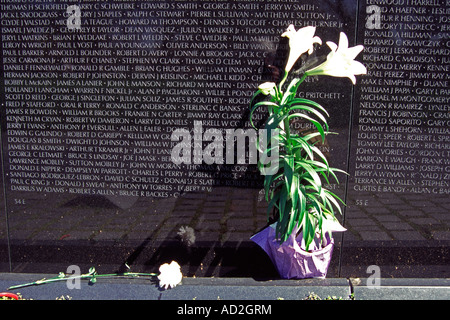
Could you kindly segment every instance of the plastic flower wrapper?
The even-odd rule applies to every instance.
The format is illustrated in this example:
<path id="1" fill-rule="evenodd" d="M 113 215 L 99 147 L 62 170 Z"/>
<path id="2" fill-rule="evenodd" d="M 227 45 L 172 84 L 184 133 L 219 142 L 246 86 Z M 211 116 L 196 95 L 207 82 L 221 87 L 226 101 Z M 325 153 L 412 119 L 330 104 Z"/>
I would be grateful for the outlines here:
<path id="1" fill-rule="evenodd" d="M 297 237 L 296 232 L 289 235 L 288 239 L 280 245 L 276 233 L 276 222 L 253 236 L 251 240 L 260 246 L 267 254 L 274 264 L 282 278 L 286 279 L 309 278 L 325 278 L 333 250 L 334 240 L 326 234 L 324 242 L 320 243 L 313 241 L 313 246 L 320 246 L 316 256 L 305 250 L 305 245 L 302 231 Z M 303 277 L 299 277 L 299 274 L 303 274 Z M 285 257 L 280 259 L 281 256 Z"/>
<path id="2" fill-rule="evenodd" d="M 164 289 L 173 288 L 177 285 L 182 281 L 182 277 L 181 268 L 177 262 L 173 261 L 169 264 L 165 263 L 166 264 L 161 265 L 159 269 L 160 273 L 158 276 L 159 282 L 159 286 Z"/>
<path id="3" fill-rule="evenodd" d="M 327 42 L 327 45 L 330 47 L 331 51 L 328 55 L 326 61 L 320 65 L 307 71 L 306 74 L 311 76 L 316 75 L 326 75 L 336 77 L 346 77 L 350 78 L 353 84 L 356 84 L 356 80 L 355 75 L 367 74 L 367 68 L 361 63 L 354 60 L 358 54 L 362 51 L 364 47 L 361 44 L 351 48 L 348 47 L 348 37 L 341 31 L 339 41 L 339 46 L 332 42 Z"/>

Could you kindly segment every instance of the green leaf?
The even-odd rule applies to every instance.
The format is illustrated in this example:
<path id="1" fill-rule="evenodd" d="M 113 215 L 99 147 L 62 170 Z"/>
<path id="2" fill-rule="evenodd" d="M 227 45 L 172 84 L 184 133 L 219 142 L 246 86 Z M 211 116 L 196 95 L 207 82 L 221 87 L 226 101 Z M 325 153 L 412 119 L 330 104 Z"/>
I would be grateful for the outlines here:
<path id="1" fill-rule="evenodd" d="M 298 200 L 299 196 L 298 191 L 299 183 L 299 179 L 298 174 L 294 173 L 292 179 L 291 188 L 291 192 L 290 192 L 293 205 L 294 208 L 297 208 L 298 204 Z"/>
<path id="2" fill-rule="evenodd" d="M 279 209 L 278 202 L 278 201 L 280 197 L 280 193 L 277 193 L 273 195 L 268 205 L 267 212 L 267 214 L 269 217 L 272 212 L 272 210 L 275 206 L 275 208 Z"/>
<path id="3" fill-rule="evenodd" d="M 284 144 L 285 139 L 283 135 L 278 134 L 278 136 L 275 132 L 275 135 L 270 137 L 269 141 L 265 142 L 265 144 L 263 140 L 263 144 L 264 150 L 261 146 L 260 140 L 261 137 L 258 138 L 256 142 L 256 147 L 258 151 L 264 155 L 266 155 L 271 152 L 275 150 L 279 149 L 280 145 L 283 146 Z M 264 138 L 267 140 L 267 137 Z"/>
<path id="4" fill-rule="evenodd" d="M 317 129 L 320 134 L 323 143 L 325 140 L 325 131 L 322 125 L 317 121 L 305 114 L 301 113 L 293 113 L 295 114 L 290 114 L 288 117 L 289 121 L 294 118 L 303 118 L 311 122 Z"/>
<path id="5" fill-rule="evenodd" d="M 309 183 L 309 185 L 305 185 L 305 189 L 308 189 L 313 190 L 317 192 L 320 192 L 321 188 L 321 186 L 318 186 L 313 180 L 308 177 L 303 177 L 304 180 Z"/>
<path id="6" fill-rule="evenodd" d="M 310 164 L 305 161 L 299 161 L 297 164 L 303 169 L 307 172 L 300 177 L 302 179 L 307 179 L 308 177 L 308 175 L 312 178 L 314 182 L 314 186 L 319 190 L 322 188 L 322 183 L 320 177 Z"/>
<path id="7" fill-rule="evenodd" d="M 291 189 L 293 179 L 294 171 L 294 157 L 291 155 L 287 155 L 284 159 L 283 167 L 284 169 L 284 176 L 286 181 L 286 185 L 289 191 Z M 289 195 L 291 195 L 291 192 L 289 192 Z"/>
<path id="8" fill-rule="evenodd" d="M 322 226 L 323 220 L 323 215 L 318 215 L 318 228 L 320 232 L 321 240 L 322 242 L 323 236 Z"/>
<path id="9" fill-rule="evenodd" d="M 339 172 L 344 174 L 347 175 L 348 175 L 348 173 L 340 169 L 334 168 L 332 168 L 330 167 L 327 172 L 329 174 L 334 178 L 337 183 L 339 183 L 339 181 L 336 175 L 335 176 L 335 172 Z"/>
<path id="10" fill-rule="evenodd" d="M 309 214 L 305 214 L 304 217 L 304 221 L 303 228 L 304 226 L 303 233 L 303 239 L 305 240 L 305 244 L 306 250 L 308 250 L 311 243 L 312 243 L 314 235 L 314 229 L 312 224 L 310 220 L 310 216 Z"/>
<path id="11" fill-rule="evenodd" d="M 304 138 L 300 137 L 291 136 L 291 140 L 293 147 L 293 151 L 294 153 L 299 151 L 304 150 L 310 159 L 313 160 L 313 154 L 312 147 Z"/>
<path id="12" fill-rule="evenodd" d="M 296 98 L 289 102 L 289 105 L 298 104 L 308 104 L 313 106 L 319 109 L 323 112 L 329 117 L 329 115 L 325 108 L 319 104 L 314 101 L 308 99 L 300 98 Z"/>
<path id="13" fill-rule="evenodd" d="M 274 180 L 275 175 L 266 175 L 264 179 L 263 183 L 265 194 L 266 201 L 268 201 L 269 197 L 269 193 L 272 183 Z"/>
<path id="14" fill-rule="evenodd" d="M 314 132 L 304 136 L 303 139 L 305 139 L 307 141 L 318 136 L 320 136 L 320 132 Z M 326 135 L 333 134 L 338 134 L 333 132 L 328 131 L 325 132 Z M 315 142 L 311 144 L 315 144 L 318 142 Z"/>
<path id="15" fill-rule="evenodd" d="M 327 169 L 329 169 L 329 168 L 328 162 L 325 156 L 320 150 L 320 149 L 315 146 L 313 146 L 311 147 L 312 151 L 313 151 L 322 159 L 324 164 L 325 164 Z"/>
<path id="16" fill-rule="evenodd" d="M 282 112 L 278 113 L 275 113 L 269 117 L 266 121 L 266 124 L 264 128 L 267 130 L 272 130 L 278 128 L 282 129 L 283 132 L 284 130 L 285 129 L 280 126 L 280 123 L 283 123 L 284 120 L 287 116 L 287 114 L 286 114 Z"/>
<path id="17" fill-rule="evenodd" d="M 305 214 L 306 210 L 307 199 L 306 198 L 306 188 L 302 185 L 300 183 L 299 188 L 299 193 L 298 191 L 299 197 L 299 215 L 298 219 L 299 223 L 301 223 L 303 219 L 303 215 Z"/>
<path id="18" fill-rule="evenodd" d="M 290 192 L 292 207 L 291 211 L 290 216 L 289 224 L 287 232 L 288 236 L 292 233 L 293 229 L 297 223 L 297 220 L 300 213 L 298 209 L 299 197 L 298 188 L 299 182 L 298 175 L 294 174 L 292 178 L 292 183 Z"/>
<path id="19" fill-rule="evenodd" d="M 264 187 L 266 200 L 269 201 L 269 194 L 272 187 L 272 184 L 278 179 L 282 176 L 282 173 L 280 173 L 276 175 L 266 175 L 264 181 Z"/>
<path id="20" fill-rule="evenodd" d="M 308 106 L 302 105 L 294 105 L 287 110 L 290 112 L 296 110 L 301 110 L 309 112 L 315 115 L 327 126 L 327 121 L 326 119 L 320 112 L 313 108 Z"/>
<path id="21" fill-rule="evenodd" d="M 340 206 L 338 201 L 339 201 L 344 205 L 345 205 L 344 201 L 343 201 L 335 194 L 328 190 L 325 190 L 326 199 L 332 203 L 338 210 L 339 213 L 342 214 L 341 206 Z M 331 212 L 333 212 L 333 208 L 330 204 L 330 208 Z"/>
<path id="22" fill-rule="evenodd" d="M 280 191 L 280 195 L 278 203 L 279 205 L 279 219 L 277 225 L 277 238 L 283 242 L 287 240 L 292 230 L 291 226 L 293 227 L 295 224 L 295 208 L 293 208 L 291 199 L 288 194 L 288 191 L 284 183 Z"/>
<path id="23" fill-rule="evenodd" d="M 263 102 L 256 103 L 251 109 L 249 117 L 250 123 L 252 126 L 252 127 L 256 129 L 255 125 L 253 123 L 253 114 L 256 110 L 257 109 L 262 106 L 275 107 L 280 107 L 276 103 L 268 101 L 261 101 Z"/>
<path id="24" fill-rule="evenodd" d="M 282 219 L 286 216 L 287 200 L 288 200 L 286 187 L 284 186 L 281 190 L 279 202 L 279 210 L 280 220 L 284 220 Z"/>
<path id="25" fill-rule="evenodd" d="M 259 88 L 253 95 L 250 101 L 250 106 L 251 104 L 252 106 L 253 100 L 262 92 Z"/>
<path id="26" fill-rule="evenodd" d="M 296 78 L 293 79 L 288 86 L 286 92 L 283 96 L 281 101 L 281 105 L 283 105 L 289 102 L 293 97 L 294 99 L 297 92 L 298 86 L 302 83 L 305 78 L 304 76 L 302 79 Z"/>

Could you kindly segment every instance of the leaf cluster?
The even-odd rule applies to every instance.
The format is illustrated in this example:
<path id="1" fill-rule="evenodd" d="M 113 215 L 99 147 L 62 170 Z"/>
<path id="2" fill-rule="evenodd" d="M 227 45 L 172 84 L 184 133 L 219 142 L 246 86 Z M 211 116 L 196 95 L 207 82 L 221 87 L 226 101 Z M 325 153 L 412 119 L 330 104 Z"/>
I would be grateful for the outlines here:
<path id="1" fill-rule="evenodd" d="M 294 78 L 287 87 L 286 91 L 282 92 L 282 84 L 275 86 L 272 94 L 268 95 L 269 99 L 255 103 L 255 98 L 261 95 L 262 91 L 258 90 L 253 97 L 250 107 L 250 123 L 255 127 L 252 119 L 255 111 L 264 108 L 269 115 L 264 124 L 264 129 L 269 133 L 276 129 L 277 134 L 266 140 L 267 144 L 259 163 L 260 170 L 264 169 L 262 158 L 269 153 L 278 152 L 278 167 L 276 173 L 266 175 L 264 181 L 264 189 L 268 208 L 267 212 L 269 217 L 274 211 L 277 215 L 276 234 L 281 243 L 287 240 L 291 234 L 302 232 L 307 249 L 313 241 L 317 232 L 323 240 L 324 232 L 322 226 L 324 219 L 335 220 L 335 212 L 341 213 L 340 205 L 344 202 L 335 194 L 324 187 L 325 183 L 329 184 L 331 178 L 339 183 L 336 173 L 344 171 L 329 166 L 328 160 L 318 147 L 317 143 L 325 143 L 326 137 L 331 133 L 327 121 L 329 114 L 323 106 L 311 100 L 297 97 L 297 89 L 307 76 L 300 78 Z M 296 133 L 291 129 L 293 122 L 299 120 L 310 122 L 315 131 L 306 133 Z"/>

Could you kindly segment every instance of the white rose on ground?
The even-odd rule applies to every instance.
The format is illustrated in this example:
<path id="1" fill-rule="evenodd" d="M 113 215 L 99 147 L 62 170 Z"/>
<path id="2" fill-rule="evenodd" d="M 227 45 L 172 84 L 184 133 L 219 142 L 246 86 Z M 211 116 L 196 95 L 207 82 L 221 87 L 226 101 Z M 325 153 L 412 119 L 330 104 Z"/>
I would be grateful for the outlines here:
<path id="1" fill-rule="evenodd" d="M 165 289 L 172 288 L 179 284 L 181 282 L 182 278 L 181 268 L 177 262 L 173 261 L 169 264 L 165 263 L 159 267 L 160 274 L 158 277 L 159 281 L 159 285 L 160 287 Z"/>

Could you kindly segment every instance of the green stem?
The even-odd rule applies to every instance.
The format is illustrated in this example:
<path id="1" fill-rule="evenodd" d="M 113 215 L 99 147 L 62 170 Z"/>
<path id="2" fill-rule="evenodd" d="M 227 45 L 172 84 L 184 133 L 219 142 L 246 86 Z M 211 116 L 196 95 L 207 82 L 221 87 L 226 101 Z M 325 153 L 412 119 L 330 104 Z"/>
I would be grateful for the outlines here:
<path id="1" fill-rule="evenodd" d="M 297 85 L 298 86 L 307 78 L 308 74 L 306 73 L 305 72 Z"/>
<path id="2" fill-rule="evenodd" d="M 282 87 L 288 76 L 288 72 L 286 71 L 284 71 L 284 75 L 283 78 L 279 84 L 279 92 L 282 93 Z"/>
<path id="3" fill-rule="evenodd" d="M 292 148 L 292 146 L 290 140 L 290 135 L 289 118 L 287 117 L 283 120 L 284 122 L 284 130 L 286 134 L 286 145 L 288 153 L 291 154 Z"/>
<path id="4" fill-rule="evenodd" d="M 291 84 L 294 82 L 291 82 L 290 86 L 288 88 L 287 92 L 289 92 L 291 88 L 291 86 L 294 86 L 295 88 L 295 92 L 296 92 L 301 83 L 306 79 L 308 75 L 305 73 L 299 80 L 299 81 L 294 84 Z"/>
<path id="5" fill-rule="evenodd" d="M 287 116 L 283 123 L 284 125 L 284 131 L 286 132 L 287 150 L 290 154 L 292 150 L 292 146 L 290 142 L 290 132 L 289 119 Z M 308 75 L 307 74 L 303 74 L 299 81 L 292 85 L 293 81 L 292 81 L 287 90 L 286 94 L 290 95 L 290 91 L 292 86 L 295 86 L 295 91 L 294 96 L 295 98 L 296 92 L 300 84 L 305 80 Z M 280 92 L 282 86 L 287 78 L 288 73 L 286 72 L 284 77 L 280 84 Z"/>
<path id="6" fill-rule="evenodd" d="M 24 287 L 35 285 L 39 285 L 47 283 L 77 279 L 89 279 L 103 277 L 130 277 L 149 276 L 153 277 L 159 275 L 156 273 L 142 273 L 127 272 L 123 273 L 103 274 L 84 274 L 77 276 L 72 276 L 56 277 L 48 279 L 43 279 L 28 283 L 12 286 L 6 289 L 11 290 Z"/>
<path id="7" fill-rule="evenodd" d="M 118 273 L 110 274 L 96 275 L 94 276 L 95 278 L 100 277 L 134 277 L 145 276 L 152 277 L 160 275 L 157 273 L 138 273 L 130 272 L 126 272 L 124 273 Z"/>

